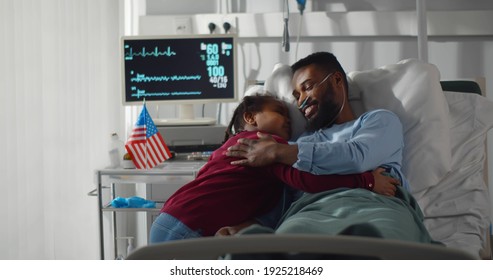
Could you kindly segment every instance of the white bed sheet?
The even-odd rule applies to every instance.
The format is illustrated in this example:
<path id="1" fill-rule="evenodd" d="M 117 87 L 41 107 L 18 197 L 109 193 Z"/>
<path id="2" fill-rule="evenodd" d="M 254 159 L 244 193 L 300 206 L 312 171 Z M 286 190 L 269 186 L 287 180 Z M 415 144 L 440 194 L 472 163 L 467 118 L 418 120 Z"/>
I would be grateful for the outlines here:
<path id="1" fill-rule="evenodd" d="M 487 131 L 493 127 L 493 102 L 477 94 L 454 92 L 445 92 L 445 96 L 449 105 L 452 155 L 451 170 L 438 184 L 423 191 L 413 193 L 422 208 L 425 215 L 425 224 L 429 230 L 432 237 L 444 243 L 449 247 L 462 249 L 476 256 L 486 257 L 487 252 L 481 252 L 488 245 L 490 217 L 490 205 L 488 189 L 485 183 L 483 174 L 486 157 L 485 142 Z"/>

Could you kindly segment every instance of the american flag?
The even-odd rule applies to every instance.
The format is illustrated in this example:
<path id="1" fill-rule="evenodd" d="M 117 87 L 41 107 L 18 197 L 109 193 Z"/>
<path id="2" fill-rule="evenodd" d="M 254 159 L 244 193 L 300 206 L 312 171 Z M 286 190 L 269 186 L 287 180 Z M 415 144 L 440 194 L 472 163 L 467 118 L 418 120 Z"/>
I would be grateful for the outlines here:
<path id="1" fill-rule="evenodd" d="M 171 153 L 165 143 L 163 138 L 156 127 L 144 104 L 143 108 L 133 129 L 131 134 L 128 139 L 125 148 L 130 155 L 135 166 L 139 169 L 146 169 L 151 168 L 171 157 Z"/>

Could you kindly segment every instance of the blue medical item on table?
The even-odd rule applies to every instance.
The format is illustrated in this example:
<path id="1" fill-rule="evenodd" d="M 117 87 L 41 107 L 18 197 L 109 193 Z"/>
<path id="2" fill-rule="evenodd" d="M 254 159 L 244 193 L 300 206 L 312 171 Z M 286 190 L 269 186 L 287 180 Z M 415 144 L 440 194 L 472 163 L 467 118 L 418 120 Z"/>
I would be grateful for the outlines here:
<path id="1" fill-rule="evenodd" d="M 112 200 L 111 205 L 115 208 L 155 208 L 157 204 L 153 201 L 147 200 L 143 198 L 135 196 L 127 198 L 117 197 L 116 198 Z"/>

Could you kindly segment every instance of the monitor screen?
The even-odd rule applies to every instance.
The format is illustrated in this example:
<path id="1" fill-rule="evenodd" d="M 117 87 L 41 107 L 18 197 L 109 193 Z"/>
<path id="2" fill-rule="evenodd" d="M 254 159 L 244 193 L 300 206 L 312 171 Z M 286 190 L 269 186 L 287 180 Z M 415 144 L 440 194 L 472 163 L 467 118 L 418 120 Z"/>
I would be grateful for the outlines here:
<path id="1" fill-rule="evenodd" d="M 171 102 L 194 102 L 199 103 L 209 101 L 221 102 L 236 99 L 235 85 L 236 81 L 235 45 L 234 36 L 226 35 L 195 35 L 188 37 L 179 36 L 171 37 L 147 37 L 135 36 L 123 38 L 124 76 L 124 104 L 141 104 L 144 98 L 148 101 Z"/>
<path id="2" fill-rule="evenodd" d="M 145 36 L 130 36 L 122 38 L 123 75 L 123 105 L 141 105 L 144 99 L 148 102 L 158 102 L 168 104 L 187 104 L 217 102 L 233 102 L 237 101 L 236 47 L 235 36 L 231 34 L 218 35 L 158 36 L 153 37 Z"/>

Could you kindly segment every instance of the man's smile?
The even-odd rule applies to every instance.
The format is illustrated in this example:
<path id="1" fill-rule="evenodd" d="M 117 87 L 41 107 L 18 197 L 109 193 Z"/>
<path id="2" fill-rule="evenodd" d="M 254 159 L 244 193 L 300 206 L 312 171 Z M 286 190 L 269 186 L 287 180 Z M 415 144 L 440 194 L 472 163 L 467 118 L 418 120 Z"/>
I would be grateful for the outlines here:
<path id="1" fill-rule="evenodd" d="M 302 111 L 306 118 L 309 119 L 313 117 L 318 111 L 318 102 L 309 102 L 311 103 L 304 107 Z"/>

